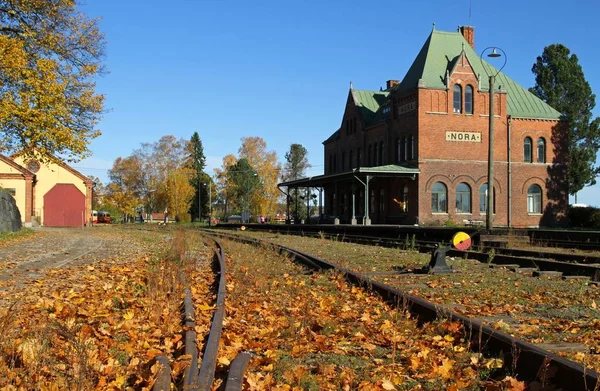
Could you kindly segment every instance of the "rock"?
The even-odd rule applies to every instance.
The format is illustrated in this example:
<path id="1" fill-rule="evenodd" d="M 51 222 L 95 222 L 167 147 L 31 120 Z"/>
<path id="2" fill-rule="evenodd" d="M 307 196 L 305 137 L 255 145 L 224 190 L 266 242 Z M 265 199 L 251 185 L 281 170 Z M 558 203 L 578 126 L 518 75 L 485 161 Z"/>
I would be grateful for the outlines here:
<path id="1" fill-rule="evenodd" d="M 20 213 L 16 205 L 15 199 L 7 192 L 0 188 L 0 232 L 15 232 L 20 230 L 22 226 Z"/>

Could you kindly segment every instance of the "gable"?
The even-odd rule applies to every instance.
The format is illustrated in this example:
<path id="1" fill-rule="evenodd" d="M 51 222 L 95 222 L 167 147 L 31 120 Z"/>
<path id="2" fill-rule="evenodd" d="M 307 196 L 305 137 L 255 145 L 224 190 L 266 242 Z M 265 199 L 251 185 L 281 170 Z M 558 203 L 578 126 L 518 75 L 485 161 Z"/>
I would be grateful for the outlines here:
<path id="1" fill-rule="evenodd" d="M 394 90 L 403 92 L 418 88 L 446 89 L 446 76 L 457 62 L 457 59 L 463 52 L 475 76 L 479 78 L 479 90 L 488 92 L 489 84 L 487 75 L 498 72 L 495 67 L 479 57 L 479 56 L 459 32 L 448 32 L 433 30 L 427 39 L 401 83 L 395 86 Z M 496 78 L 497 93 L 502 89 L 507 92 L 507 106 L 508 114 L 514 117 L 521 118 L 552 119 L 557 120 L 561 117 L 560 113 L 500 71 Z"/>

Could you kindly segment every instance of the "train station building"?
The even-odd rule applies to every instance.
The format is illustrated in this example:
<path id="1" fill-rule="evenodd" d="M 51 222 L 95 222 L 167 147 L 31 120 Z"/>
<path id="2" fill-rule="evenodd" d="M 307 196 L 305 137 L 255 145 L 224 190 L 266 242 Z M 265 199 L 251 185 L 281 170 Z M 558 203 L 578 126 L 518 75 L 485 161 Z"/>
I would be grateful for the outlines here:
<path id="1" fill-rule="evenodd" d="M 57 158 L 53 158 L 50 162 L 44 163 L 18 155 L 10 157 L 0 155 L 0 186 L 14 197 L 24 226 L 40 225 L 54 227 L 70 227 L 83 226 L 89 224 L 92 211 L 92 188 L 93 182 L 88 178 Z"/>
<path id="2" fill-rule="evenodd" d="M 342 224 L 443 224 L 449 221 L 460 224 L 483 224 L 486 219 L 488 182 L 489 106 L 490 102 L 489 75 L 495 73 L 493 118 L 494 126 L 493 161 L 494 227 L 531 227 L 561 225 L 565 222 L 568 203 L 567 172 L 567 134 L 561 114 L 479 56 L 475 49 L 475 32 L 472 26 L 463 26 L 456 32 L 439 31 L 434 28 L 402 80 L 387 80 L 385 90 L 360 90 L 350 87 L 340 127 L 324 141 L 325 174 L 278 184 L 281 189 L 306 188 L 319 191 L 324 199 L 323 217 L 330 222 L 335 218 Z"/>

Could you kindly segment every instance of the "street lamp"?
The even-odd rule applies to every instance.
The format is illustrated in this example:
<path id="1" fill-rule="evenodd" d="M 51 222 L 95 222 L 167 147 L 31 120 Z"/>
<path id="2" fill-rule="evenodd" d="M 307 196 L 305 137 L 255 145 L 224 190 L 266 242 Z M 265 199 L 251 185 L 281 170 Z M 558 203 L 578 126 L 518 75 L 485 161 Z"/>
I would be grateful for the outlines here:
<path id="1" fill-rule="evenodd" d="M 494 89 L 495 77 L 499 74 L 506 64 L 507 60 L 505 52 L 500 47 L 487 47 L 482 52 L 480 58 L 482 66 L 489 78 L 489 123 L 488 168 L 488 186 L 486 212 L 486 227 L 489 232 L 493 229 L 493 218 L 494 192 L 493 190 L 494 162 Z M 501 67 L 495 72 L 490 66 L 486 67 L 483 60 L 484 52 L 492 50 L 487 56 L 490 58 L 504 57 L 504 61 Z M 503 52 L 501 54 L 497 52 L 497 51 Z"/>

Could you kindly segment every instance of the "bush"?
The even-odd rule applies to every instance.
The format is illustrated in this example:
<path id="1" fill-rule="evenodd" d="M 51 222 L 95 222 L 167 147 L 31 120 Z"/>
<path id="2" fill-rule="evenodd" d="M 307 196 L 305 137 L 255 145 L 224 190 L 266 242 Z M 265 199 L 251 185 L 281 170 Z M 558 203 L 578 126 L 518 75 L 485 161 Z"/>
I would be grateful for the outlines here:
<path id="1" fill-rule="evenodd" d="M 592 207 L 569 207 L 569 218 L 571 227 L 582 228 L 600 229 L 600 208 Z"/>

